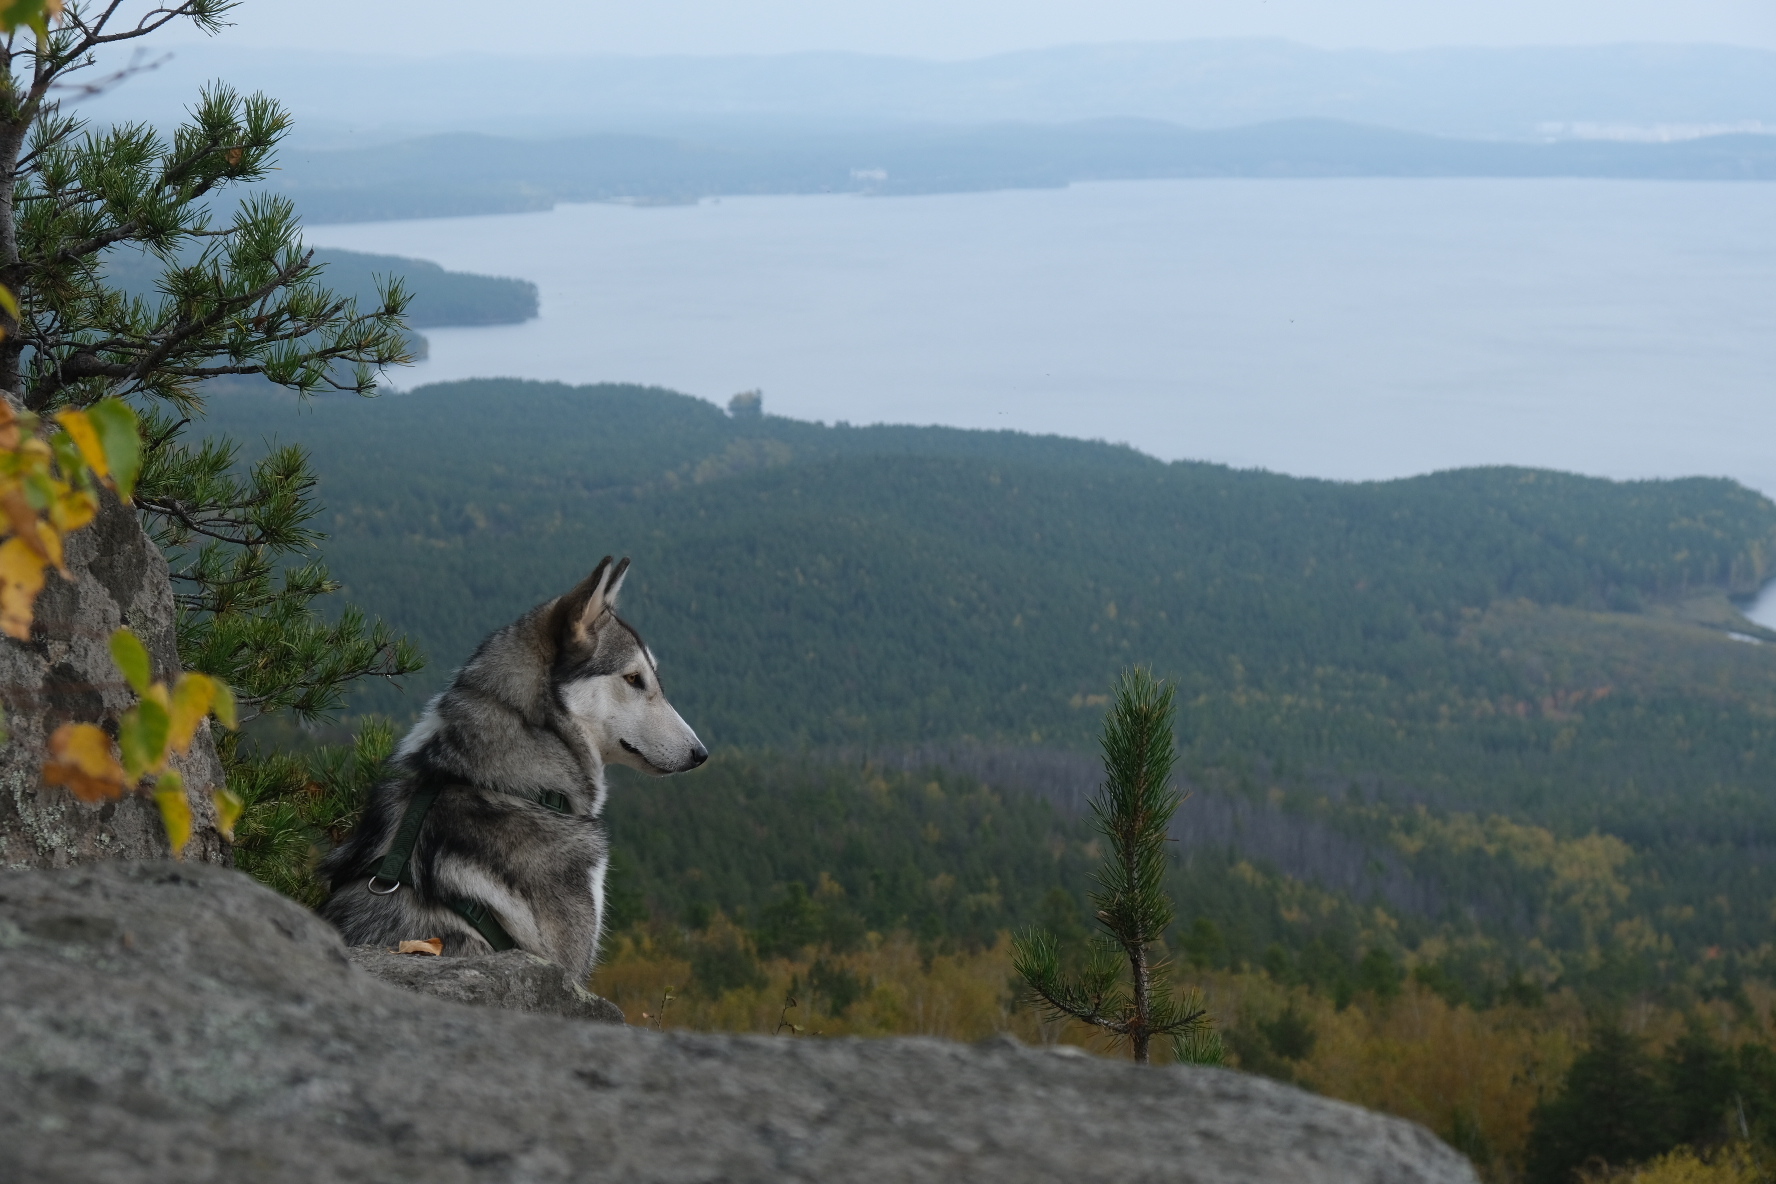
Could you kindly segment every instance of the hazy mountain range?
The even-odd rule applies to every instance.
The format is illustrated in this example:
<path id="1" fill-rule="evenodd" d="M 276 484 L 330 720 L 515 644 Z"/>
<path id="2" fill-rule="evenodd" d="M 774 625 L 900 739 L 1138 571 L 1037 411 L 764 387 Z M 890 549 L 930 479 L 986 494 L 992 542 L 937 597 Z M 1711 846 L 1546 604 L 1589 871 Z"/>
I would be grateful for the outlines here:
<path id="1" fill-rule="evenodd" d="M 950 62 L 837 53 L 720 57 L 418 57 L 231 49 L 224 41 L 177 48 L 169 60 L 82 105 L 97 118 L 177 118 L 201 83 L 214 78 L 277 96 L 294 110 L 302 137 L 337 146 L 367 137 L 396 138 L 438 131 L 557 137 L 596 131 L 670 131 L 721 124 L 1067 122 L 1103 118 L 1147 118 L 1207 129 L 1296 118 L 1336 119 L 1437 134 L 1481 138 L 1679 138 L 1718 132 L 1776 130 L 1776 52 L 1710 45 L 1636 45 L 1395 51 L 1323 50 L 1279 40 L 1245 39 L 1062 47 Z"/>

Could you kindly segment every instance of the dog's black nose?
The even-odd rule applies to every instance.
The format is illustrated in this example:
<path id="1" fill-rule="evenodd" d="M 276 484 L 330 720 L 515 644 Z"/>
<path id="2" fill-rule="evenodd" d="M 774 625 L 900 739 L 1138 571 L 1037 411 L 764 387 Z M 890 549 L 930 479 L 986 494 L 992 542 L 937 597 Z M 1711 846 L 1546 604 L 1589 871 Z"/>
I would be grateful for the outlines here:
<path id="1" fill-rule="evenodd" d="M 700 744 L 690 754 L 691 763 L 689 767 L 694 768 L 699 766 L 706 762 L 709 756 L 708 750 Z"/>

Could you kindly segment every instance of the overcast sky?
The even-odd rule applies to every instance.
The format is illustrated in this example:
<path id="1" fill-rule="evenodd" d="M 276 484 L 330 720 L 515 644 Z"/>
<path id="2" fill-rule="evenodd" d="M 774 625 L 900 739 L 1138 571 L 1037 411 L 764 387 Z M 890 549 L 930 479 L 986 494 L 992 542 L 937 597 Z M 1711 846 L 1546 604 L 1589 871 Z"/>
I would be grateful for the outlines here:
<path id="1" fill-rule="evenodd" d="M 422 55 L 476 50 L 550 54 L 718 54 L 837 50 L 955 59 L 1077 42 L 1176 40 L 1208 37 L 1277 36 L 1327 48 L 1366 47 L 1389 49 L 1455 45 L 1593 44 L 1628 41 L 1725 43 L 1776 49 L 1776 0 L 1379 0 L 621 0 L 546 0 L 501 4 L 480 0 L 248 0 L 237 10 L 225 44 L 261 47 L 343 48 Z"/>

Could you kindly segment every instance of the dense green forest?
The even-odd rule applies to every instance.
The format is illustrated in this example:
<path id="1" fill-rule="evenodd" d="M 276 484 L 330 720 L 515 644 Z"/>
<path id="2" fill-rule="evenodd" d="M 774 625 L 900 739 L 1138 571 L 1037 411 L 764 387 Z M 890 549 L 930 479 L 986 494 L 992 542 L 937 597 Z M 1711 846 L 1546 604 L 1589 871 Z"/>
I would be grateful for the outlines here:
<path id="1" fill-rule="evenodd" d="M 325 266 L 324 280 L 330 290 L 344 297 L 355 298 L 363 308 L 375 305 L 379 285 L 394 277 L 402 277 L 412 298 L 405 319 L 409 329 L 519 323 L 537 316 L 538 294 L 536 284 L 525 280 L 450 271 L 433 262 L 396 256 L 363 253 L 331 248 L 315 248 L 315 261 Z M 162 263 L 141 251 L 113 250 L 104 263 L 107 279 L 129 296 L 153 298 L 162 272 Z M 412 334 L 414 356 L 424 357 L 427 349 L 423 336 Z"/>
<path id="2" fill-rule="evenodd" d="M 325 265 L 324 280 L 332 290 L 367 301 L 374 296 L 377 277 L 401 276 L 413 296 L 406 319 L 412 328 L 521 323 L 538 315 L 538 288 L 532 281 L 450 271 L 433 262 L 397 256 L 362 253 L 333 248 L 318 248 L 315 252 L 316 261 Z"/>
<path id="3" fill-rule="evenodd" d="M 414 635 L 433 663 L 403 694 L 362 695 L 356 709 L 407 718 L 489 630 L 569 586 L 605 552 L 634 557 L 624 606 L 662 660 L 667 691 L 717 753 L 737 746 L 764 754 L 669 783 L 639 786 L 612 807 L 637 892 L 649 907 L 675 915 L 707 907 L 754 914 L 798 883 L 808 892 L 855 866 L 899 866 L 900 856 L 863 855 L 830 837 L 843 831 L 885 836 L 891 826 L 866 818 L 872 777 L 926 780 L 927 765 L 969 776 L 1004 801 L 997 886 L 957 889 L 996 902 L 976 922 L 883 889 L 860 915 L 869 923 L 971 933 L 1028 919 L 1054 887 L 1080 884 L 1053 856 L 1019 864 L 1004 836 L 1053 827 L 1063 850 L 1092 777 L 1089 752 L 1115 672 L 1134 661 L 1180 682 L 1179 742 L 1196 796 L 1180 815 L 1182 941 L 1208 962 L 1271 960 L 1277 973 L 1337 987 L 1373 945 L 1400 955 L 1434 937 L 1451 991 L 1488 992 L 1517 975 L 1609 977 L 1623 985 L 1697 978 L 1692 954 L 1724 946 L 1733 956 L 1708 963 L 1710 982 L 1751 967 L 1763 948 L 1775 890 L 1764 858 L 1775 834 L 1776 651 L 1728 598 L 1754 591 L 1776 558 L 1776 506 L 1733 483 L 1708 479 L 1644 483 L 1505 468 L 1336 484 L 1194 463 L 1165 464 L 1118 446 L 1007 433 L 819 424 L 728 414 L 706 402 L 664 391 L 495 381 L 429 387 L 376 400 L 318 400 L 301 409 L 271 397 L 227 395 L 211 401 L 210 426 L 245 440 L 299 441 L 313 448 L 326 504 L 327 557 L 348 599 Z M 682 846 L 734 833 L 745 818 L 795 855 L 717 876 Z M 830 763 L 849 790 L 825 789 L 791 811 L 759 785 L 789 785 L 792 769 Z M 930 823 L 941 833 L 975 832 L 903 809 L 908 834 Z M 677 812 L 673 825 L 647 823 L 647 811 Z"/>

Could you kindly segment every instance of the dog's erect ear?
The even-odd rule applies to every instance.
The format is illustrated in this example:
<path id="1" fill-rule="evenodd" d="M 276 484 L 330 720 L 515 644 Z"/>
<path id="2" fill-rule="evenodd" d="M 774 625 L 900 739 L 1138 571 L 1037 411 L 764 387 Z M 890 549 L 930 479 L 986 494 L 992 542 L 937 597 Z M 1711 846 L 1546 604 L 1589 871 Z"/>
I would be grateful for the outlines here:
<path id="1" fill-rule="evenodd" d="M 612 557 L 606 555 L 593 572 L 562 600 L 559 624 L 564 635 L 560 640 L 584 640 L 595 634 L 598 619 L 615 608 L 616 600 L 630 563 L 627 557 L 613 564 Z"/>
<path id="2" fill-rule="evenodd" d="M 623 557 L 611 571 L 602 593 L 603 608 L 615 611 L 618 596 L 631 562 L 629 557 Z"/>

